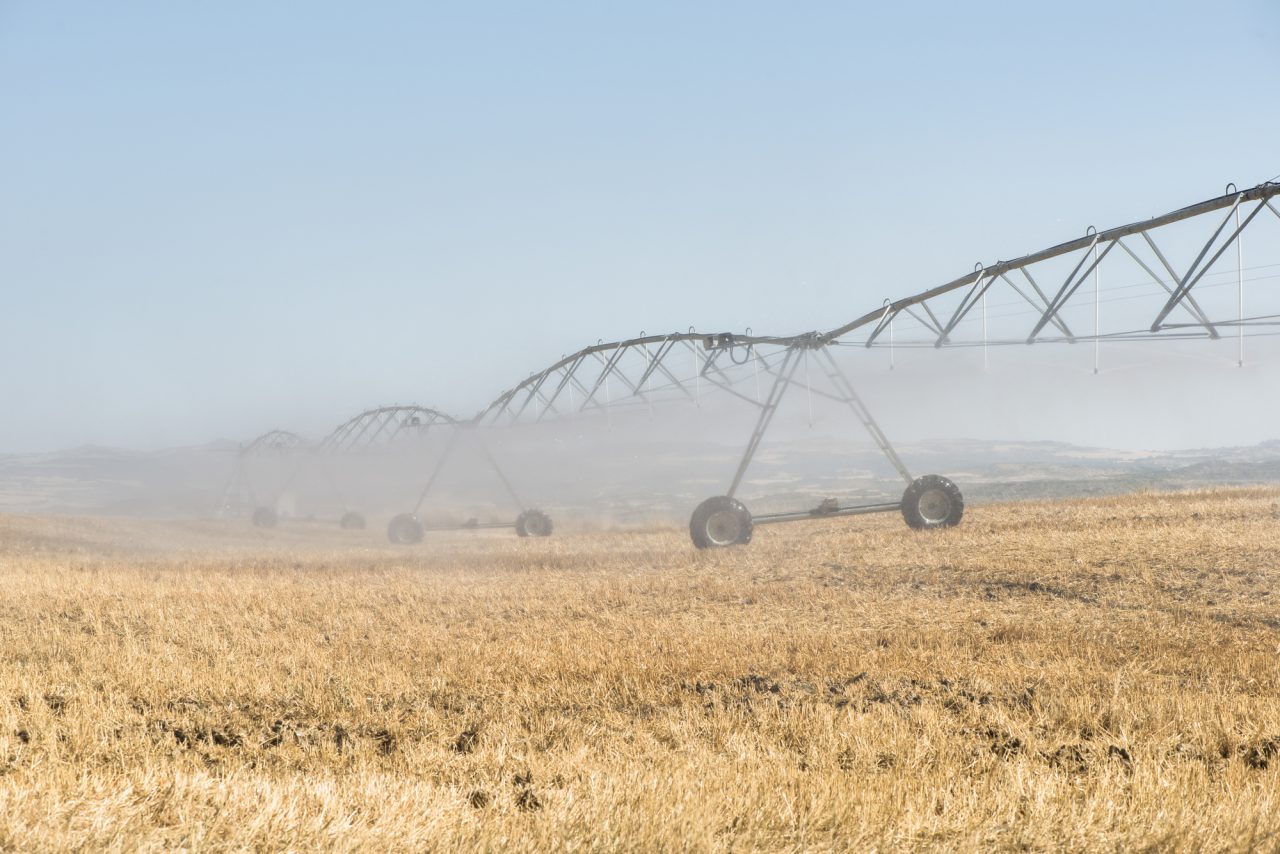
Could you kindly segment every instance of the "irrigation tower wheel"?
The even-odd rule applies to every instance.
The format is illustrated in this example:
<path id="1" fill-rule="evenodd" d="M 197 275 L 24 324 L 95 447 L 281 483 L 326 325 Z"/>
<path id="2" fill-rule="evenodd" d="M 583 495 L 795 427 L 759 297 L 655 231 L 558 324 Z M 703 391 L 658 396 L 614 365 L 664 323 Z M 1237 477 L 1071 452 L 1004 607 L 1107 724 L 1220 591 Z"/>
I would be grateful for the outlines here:
<path id="1" fill-rule="evenodd" d="M 530 509 L 522 512 L 516 519 L 515 528 L 517 535 L 521 537 L 546 537 L 551 535 L 553 528 L 552 520 L 542 511 L 535 509 Z"/>
<path id="2" fill-rule="evenodd" d="M 389 541 L 396 544 L 409 544 L 421 542 L 425 533 L 424 525 L 412 514 L 400 514 L 393 518 L 388 526 L 387 533 Z"/>
<path id="3" fill-rule="evenodd" d="M 741 502 L 729 496 L 715 496 L 704 501 L 695 510 L 690 519 L 690 534 L 694 545 L 699 549 L 728 547 L 734 545 L 744 545 L 750 542 L 753 531 L 753 522 L 751 514 Z"/>
<path id="4" fill-rule="evenodd" d="M 362 514 L 352 511 L 347 511 L 342 516 L 339 523 L 340 527 L 345 530 L 362 530 L 366 528 L 366 519 Z"/>
<path id="5" fill-rule="evenodd" d="M 925 475 L 912 482 L 904 492 L 902 500 L 902 514 L 908 526 L 917 530 L 956 526 L 961 520 L 964 508 L 963 497 L 958 487 L 947 478 L 937 475 Z"/>

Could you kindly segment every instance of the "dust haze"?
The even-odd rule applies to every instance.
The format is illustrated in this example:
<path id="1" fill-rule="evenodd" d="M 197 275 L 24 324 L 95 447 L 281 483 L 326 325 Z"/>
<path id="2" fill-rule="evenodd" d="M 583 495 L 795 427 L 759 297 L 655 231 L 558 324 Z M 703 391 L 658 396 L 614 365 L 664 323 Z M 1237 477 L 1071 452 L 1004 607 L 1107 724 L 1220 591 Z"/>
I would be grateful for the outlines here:
<path id="1" fill-rule="evenodd" d="M 546 509 L 561 530 L 681 524 L 700 500 L 726 491 L 759 413 L 747 403 L 709 393 L 699 398 L 648 406 L 639 398 L 623 411 L 581 414 L 508 429 L 437 427 L 366 447 L 337 452 L 321 447 L 327 431 L 303 424 L 298 448 L 246 454 L 254 436 L 220 438 L 175 448 L 85 446 L 36 454 L 0 456 L 0 509 L 17 512 L 236 520 L 246 524 L 258 507 L 269 506 L 285 521 L 335 525 L 348 512 L 365 516 L 371 538 L 397 513 L 417 511 L 426 524 L 447 527 L 512 521 L 524 506 Z M 1280 448 L 1273 373 L 1280 365 L 1276 344 L 1251 339 L 1245 367 L 1235 365 L 1233 341 L 1148 345 L 1105 344 L 1097 375 L 1090 344 L 938 351 L 930 349 L 871 350 L 841 348 L 840 362 L 912 473 L 944 473 L 975 501 L 1274 481 Z M 816 369 L 799 371 L 748 471 L 740 493 L 756 511 L 804 508 L 825 498 L 896 500 L 903 482 L 847 407 L 824 398 L 823 376 Z M 743 387 L 749 398 L 768 393 L 768 378 Z M 78 427 L 92 440 L 92 415 Z M 336 426 L 351 413 L 334 412 L 329 420 Z M 422 492 L 439 466 L 428 495 Z"/>

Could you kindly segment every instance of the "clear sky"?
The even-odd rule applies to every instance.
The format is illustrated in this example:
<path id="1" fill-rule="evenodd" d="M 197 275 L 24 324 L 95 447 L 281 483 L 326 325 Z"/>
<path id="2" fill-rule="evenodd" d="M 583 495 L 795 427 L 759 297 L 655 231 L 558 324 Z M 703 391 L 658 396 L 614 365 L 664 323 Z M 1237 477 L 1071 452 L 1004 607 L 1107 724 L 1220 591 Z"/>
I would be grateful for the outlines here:
<path id="1" fill-rule="evenodd" d="M 831 327 L 891 297 L 918 291 L 988 262 L 1220 194 L 1228 181 L 1250 186 L 1280 173 L 1280 4 L 1272 0 L 1034 3 L 622 3 L 21 2 L 0 2 L 0 413 L 0 452 L 93 443 L 143 447 L 249 437 L 275 425 L 318 434 L 367 405 L 413 401 L 465 415 L 532 370 L 591 341 L 692 326 L 783 333 Z"/>

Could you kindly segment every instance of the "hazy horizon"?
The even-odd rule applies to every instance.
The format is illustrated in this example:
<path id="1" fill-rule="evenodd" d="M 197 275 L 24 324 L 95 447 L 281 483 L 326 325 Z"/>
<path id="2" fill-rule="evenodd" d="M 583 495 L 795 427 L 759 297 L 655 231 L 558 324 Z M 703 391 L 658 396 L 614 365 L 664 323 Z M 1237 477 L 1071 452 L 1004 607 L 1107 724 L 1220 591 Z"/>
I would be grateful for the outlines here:
<path id="1" fill-rule="evenodd" d="M 784 9 L 762 4 L 447 8 L 395 3 L 357 10 L 329 4 L 228 4 L 180 9 L 155 1 L 113 5 L 9 3 L 0 8 L 0 154 L 9 174 L 0 208 L 0 275 L 9 303 L 0 320 L 0 454 L 95 445 L 144 449 L 244 440 L 276 427 L 318 437 L 359 410 L 391 403 L 420 403 L 465 418 L 529 373 L 591 342 L 686 328 L 784 334 L 831 328 L 882 303 L 948 281 L 973 267 L 1177 208 L 1276 176 L 1280 116 L 1264 106 L 1279 71 L 1280 7 L 1258 0 L 1227 3 L 1206 18 L 1199 3 L 1117 4 L 1079 3 L 1073 15 L 995 3 L 866 9 L 831 3 Z M 994 351 L 985 369 L 965 357 L 904 356 L 891 373 L 881 352 L 857 353 L 848 363 L 892 435 L 1049 439 L 1122 448 L 1247 444 L 1273 437 L 1275 349 L 1263 339 L 1238 370 L 1227 345 L 1153 358 L 1111 348 L 1097 378 L 1078 350 Z"/>

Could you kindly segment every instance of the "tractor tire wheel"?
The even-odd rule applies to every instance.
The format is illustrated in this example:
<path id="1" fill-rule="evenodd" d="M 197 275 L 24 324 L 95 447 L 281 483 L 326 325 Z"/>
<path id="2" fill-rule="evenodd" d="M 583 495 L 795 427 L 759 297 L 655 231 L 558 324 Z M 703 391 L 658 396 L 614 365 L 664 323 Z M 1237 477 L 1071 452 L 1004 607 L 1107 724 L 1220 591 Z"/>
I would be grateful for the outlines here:
<path id="1" fill-rule="evenodd" d="M 256 509 L 252 516 L 252 523 L 255 527 L 268 529 L 276 527 L 278 522 L 278 516 L 276 511 L 272 508 L 263 506 Z"/>
<path id="2" fill-rule="evenodd" d="M 517 518 L 515 525 L 516 534 L 520 537 L 545 537 L 550 536 L 553 530 L 553 525 L 550 517 L 542 511 L 535 509 L 530 509 L 522 512 Z"/>
<path id="3" fill-rule="evenodd" d="M 751 541 L 753 530 L 753 519 L 746 507 L 739 500 L 726 496 L 717 496 L 705 500 L 695 510 L 690 519 L 690 533 L 693 544 L 700 549 L 728 547 L 734 545 L 745 545 Z"/>
<path id="4" fill-rule="evenodd" d="M 392 519 L 388 526 L 387 533 L 389 542 L 396 544 L 411 544 L 421 542 L 425 534 L 425 530 L 421 522 L 414 516 L 410 514 L 400 514 Z"/>
<path id="5" fill-rule="evenodd" d="M 342 516 L 339 523 L 341 529 L 346 530 L 364 530 L 366 527 L 366 519 L 362 514 L 352 511 L 347 511 Z"/>
<path id="6" fill-rule="evenodd" d="M 957 486 L 947 478 L 937 475 L 925 475 L 912 482 L 904 492 L 902 500 L 902 514 L 908 526 L 917 530 L 951 527 L 960 523 L 963 514 L 964 506 L 962 494 Z"/>

